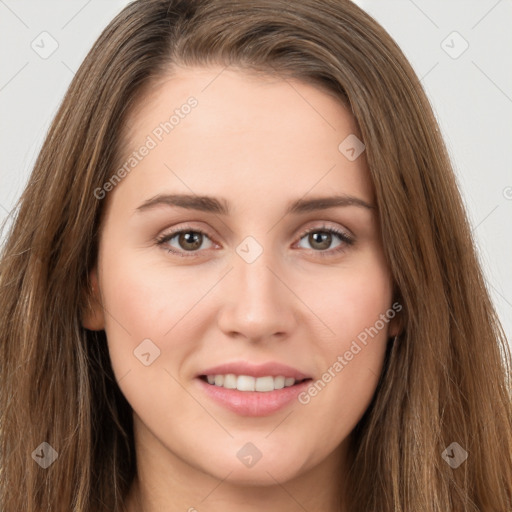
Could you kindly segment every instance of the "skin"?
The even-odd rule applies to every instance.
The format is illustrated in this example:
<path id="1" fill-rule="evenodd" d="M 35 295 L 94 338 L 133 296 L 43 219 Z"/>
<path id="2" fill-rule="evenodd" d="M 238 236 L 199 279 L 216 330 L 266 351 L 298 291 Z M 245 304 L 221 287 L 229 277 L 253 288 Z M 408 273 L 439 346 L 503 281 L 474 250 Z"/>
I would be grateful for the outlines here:
<path id="1" fill-rule="evenodd" d="M 298 511 L 309 510 L 338 511 L 349 435 L 371 402 L 382 369 L 387 339 L 398 333 L 394 318 L 306 405 L 295 401 L 276 413 L 262 417 L 240 416 L 213 402 L 197 385 L 196 375 L 210 366 L 241 359 L 259 363 L 279 360 L 317 379 L 345 353 L 359 334 L 378 320 L 392 305 L 392 281 L 383 252 L 376 209 L 352 205 L 296 214 L 283 215 L 289 200 L 346 193 L 374 206 L 374 194 L 364 154 L 350 162 L 337 147 L 351 133 L 361 138 L 350 112 L 332 95 L 318 87 L 294 80 L 257 76 L 241 70 L 213 66 L 209 68 L 179 68 L 145 96 L 144 101 L 132 114 L 124 136 L 130 152 L 140 147 L 155 128 L 192 95 L 199 103 L 106 197 L 107 208 L 101 232 L 97 267 L 90 273 L 97 304 L 83 320 L 85 328 L 106 330 L 112 366 L 121 389 L 133 409 L 138 475 L 126 503 L 128 511 Z M 229 216 L 165 205 L 143 211 L 136 209 L 147 200 L 166 192 L 224 197 L 230 204 Z M 159 236 L 177 228 L 205 231 L 196 250 L 177 236 L 166 244 L 187 257 L 172 254 L 154 240 Z M 247 236 L 252 236 L 264 251 L 253 263 L 246 262 L 235 250 Z M 160 356 L 146 367 L 134 355 L 134 351 L 147 337 L 160 349 Z M 263 454 L 251 469 L 240 462 L 235 453 L 249 441 Z M 340 229 L 355 240 L 351 246 L 335 235 L 322 244 L 323 226 Z M 318 238 L 300 234 L 311 227 Z"/>

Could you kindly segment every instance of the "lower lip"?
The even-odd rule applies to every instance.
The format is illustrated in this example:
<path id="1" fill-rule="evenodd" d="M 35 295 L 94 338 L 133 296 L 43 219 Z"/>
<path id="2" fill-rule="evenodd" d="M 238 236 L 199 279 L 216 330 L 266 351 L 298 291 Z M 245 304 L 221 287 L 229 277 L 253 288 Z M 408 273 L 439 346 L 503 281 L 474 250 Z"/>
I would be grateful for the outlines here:
<path id="1" fill-rule="evenodd" d="M 202 390 L 211 398 L 219 404 L 236 413 L 243 416 L 250 416 L 254 417 L 270 415 L 282 409 L 291 403 L 296 399 L 298 394 L 305 390 L 310 385 L 311 380 L 304 381 L 295 385 L 277 390 L 266 392 L 254 392 L 229 389 L 220 386 L 212 385 L 204 381 L 200 378 L 196 378 Z"/>

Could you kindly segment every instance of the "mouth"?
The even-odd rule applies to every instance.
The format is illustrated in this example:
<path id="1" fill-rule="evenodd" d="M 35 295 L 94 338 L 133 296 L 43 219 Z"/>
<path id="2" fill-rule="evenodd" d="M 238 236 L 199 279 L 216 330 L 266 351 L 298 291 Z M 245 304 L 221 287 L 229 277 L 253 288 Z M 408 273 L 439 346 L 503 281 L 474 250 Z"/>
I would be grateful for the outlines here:
<path id="1" fill-rule="evenodd" d="M 255 392 L 266 393 L 296 386 L 308 381 L 312 381 L 312 378 L 307 378 L 297 379 L 290 377 L 285 377 L 281 375 L 277 376 L 266 376 L 256 377 L 248 375 L 224 374 L 213 374 L 209 375 L 200 375 L 199 379 L 212 386 L 220 387 L 225 389 L 234 390 L 242 392 Z"/>
<path id="2" fill-rule="evenodd" d="M 196 375 L 195 382 L 200 392 L 221 407 L 235 413 L 240 416 L 268 416 L 292 405 L 300 394 L 306 390 L 312 380 L 311 374 L 306 373 L 292 366 L 276 361 L 268 361 L 264 363 L 256 364 L 247 360 L 228 361 L 216 366 L 201 369 Z"/>
<path id="3" fill-rule="evenodd" d="M 286 408 L 297 402 L 298 396 L 307 389 L 313 379 L 308 377 L 296 380 L 290 377 L 278 376 L 267 376 L 257 377 L 245 375 L 227 374 L 201 374 L 195 380 L 199 390 L 206 397 L 222 408 L 243 417 L 266 417 Z"/>

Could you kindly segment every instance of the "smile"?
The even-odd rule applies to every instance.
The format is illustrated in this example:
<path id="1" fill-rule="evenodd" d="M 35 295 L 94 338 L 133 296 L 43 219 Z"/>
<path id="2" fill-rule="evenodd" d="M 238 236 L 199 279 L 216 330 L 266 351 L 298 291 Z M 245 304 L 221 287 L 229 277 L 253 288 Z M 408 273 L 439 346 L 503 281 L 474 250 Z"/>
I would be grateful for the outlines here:
<path id="1" fill-rule="evenodd" d="M 244 392 L 269 392 L 293 386 L 296 384 L 311 379 L 302 379 L 297 382 L 295 378 L 280 376 L 269 376 L 255 377 L 247 375 L 223 374 L 203 376 L 200 377 L 211 385 L 222 387 L 226 389 L 235 389 Z"/>
<path id="2" fill-rule="evenodd" d="M 204 375 L 200 376 L 194 380 L 204 395 L 215 404 L 240 416 L 257 417 L 269 416 L 296 402 L 298 395 L 306 390 L 313 379 L 309 378 L 299 381 L 288 377 L 288 385 L 283 381 L 284 377 L 280 376 L 275 377 L 267 376 L 257 378 L 244 375 L 225 374 L 227 375 L 210 375 L 210 379 L 215 379 L 212 384 L 208 382 L 208 377 Z M 243 389 L 225 387 L 226 376 L 228 385 L 235 383 Z M 264 391 L 255 390 L 257 386 Z M 215 384 L 216 379 L 219 384 Z M 283 387 L 279 388 L 282 383 Z"/>

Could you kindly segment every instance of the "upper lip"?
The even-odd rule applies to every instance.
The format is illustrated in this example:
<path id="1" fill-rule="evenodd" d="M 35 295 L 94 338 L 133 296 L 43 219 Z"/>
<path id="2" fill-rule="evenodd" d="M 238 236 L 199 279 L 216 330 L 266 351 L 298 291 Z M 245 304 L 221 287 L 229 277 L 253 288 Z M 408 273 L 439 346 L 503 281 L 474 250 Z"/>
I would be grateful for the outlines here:
<path id="1" fill-rule="evenodd" d="M 209 375 L 223 375 L 230 374 L 251 376 L 255 377 L 274 376 L 272 377 L 282 376 L 286 378 L 294 378 L 296 381 L 310 378 L 308 375 L 290 366 L 276 362 L 268 362 L 264 364 L 255 364 L 244 361 L 235 361 L 208 368 L 202 371 L 198 376 Z"/>

